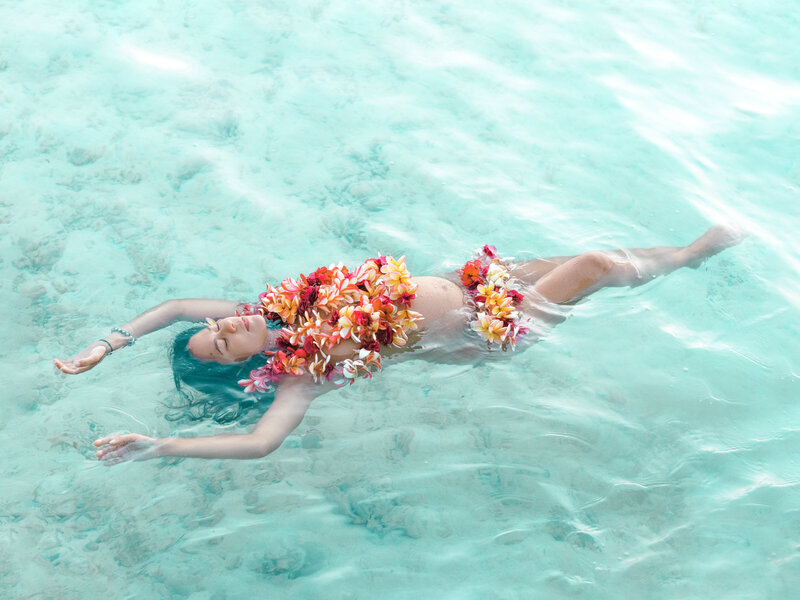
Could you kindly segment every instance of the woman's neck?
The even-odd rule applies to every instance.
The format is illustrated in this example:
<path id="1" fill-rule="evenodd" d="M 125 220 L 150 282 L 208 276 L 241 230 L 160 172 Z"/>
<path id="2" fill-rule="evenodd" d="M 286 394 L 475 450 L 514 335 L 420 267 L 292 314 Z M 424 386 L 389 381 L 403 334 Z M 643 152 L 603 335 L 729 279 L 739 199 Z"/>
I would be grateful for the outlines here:
<path id="1" fill-rule="evenodd" d="M 280 334 L 280 330 L 275 330 L 267 328 L 266 333 L 264 345 L 261 351 L 274 350 L 277 346 L 277 340 Z"/>

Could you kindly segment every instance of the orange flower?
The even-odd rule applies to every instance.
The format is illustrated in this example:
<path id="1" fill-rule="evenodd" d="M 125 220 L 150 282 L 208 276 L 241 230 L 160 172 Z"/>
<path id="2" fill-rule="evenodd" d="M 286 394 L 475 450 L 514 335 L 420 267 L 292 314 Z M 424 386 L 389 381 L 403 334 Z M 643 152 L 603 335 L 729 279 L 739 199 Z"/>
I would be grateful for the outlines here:
<path id="1" fill-rule="evenodd" d="M 463 268 L 459 271 L 463 285 L 469 289 L 473 289 L 479 284 L 483 282 L 481 275 L 481 264 L 479 260 L 474 260 L 466 263 Z"/>

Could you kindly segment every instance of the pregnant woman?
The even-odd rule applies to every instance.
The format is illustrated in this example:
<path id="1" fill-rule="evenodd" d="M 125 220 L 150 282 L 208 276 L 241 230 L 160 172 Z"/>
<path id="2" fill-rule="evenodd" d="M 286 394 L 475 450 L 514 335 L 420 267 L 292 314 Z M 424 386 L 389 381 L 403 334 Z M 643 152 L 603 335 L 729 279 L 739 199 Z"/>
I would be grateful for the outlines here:
<path id="1" fill-rule="evenodd" d="M 53 361 L 63 373 L 80 374 L 99 364 L 105 356 L 142 336 L 178 321 L 206 321 L 208 326 L 188 339 L 188 349 L 197 361 L 231 364 L 263 354 L 264 362 L 238 383 L 250 392 L 275 390 L 274 401 L 250 433 L 188 438 L 153 438 L 134 433 L 96 439 L 97 457 L 107 464 L 165 456 L 240 459 L 262 457 L 277 449 L 289 433 L 299 425 L 311 401 L 324 392 L 377 372 L 388 357 L 413 357 L 439 362 L 455 360 L 482 360 L 486 350 L 513 350 L 519 342 L 534 341 L 538 333 L 564 319 L 569 306 L 607 286 L 637 286 L 682 267 L 696 267 L 706 258 L 741 240 L 733 230 L 716 225 L 688 246 L 592 252 L 570 257 L 554 257 L 514 263 L 502 260 L 493 246 L 486 246 L 451 277 L 410 276 L 404 261 L 387 256 L 373 258 L 351 271 L 343 266 L 321 267 L 309 275 L 286 279 L 278 287 L 268 286 L 255 304 L 238 304 L 232 301 L 200 299 L 171 299 L 143 313 L 69 359 Z M 461 342 L 467 330 L 473 339 L 468 345 Z"/>

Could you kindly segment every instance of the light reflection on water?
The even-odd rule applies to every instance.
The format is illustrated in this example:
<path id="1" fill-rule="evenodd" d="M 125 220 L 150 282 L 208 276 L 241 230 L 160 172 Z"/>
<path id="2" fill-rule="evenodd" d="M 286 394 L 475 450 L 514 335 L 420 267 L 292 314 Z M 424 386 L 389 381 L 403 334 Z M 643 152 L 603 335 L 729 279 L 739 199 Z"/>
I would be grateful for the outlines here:
<path id="1" fill-rule="evenodd" d="M 788 597 L 798 582 L 797 364 L 800 252 L 798 241 L 796 130 L 800 88 L 791 58 L 798 29 L 778 3 L 679 7 L 663 3 L 579 5 L 393 3 L 275 7 L 242 3 L 203 7 L 75 3 L 58 9 L 39 1 L 3 4 L 0 19 L 15 26 L 10 43 L 0 49 L 0 178 L 0 268 L 11 292 L 2 296 L 16 350 L 6 352 L 4 378 L 12 393 L 3 423 L 3 528 L 10 543 L 0 548 L 0 578 L 14 596 L 75 597 L 90 582 L 96 594 L 231 598 L 268 586 L 297 597 L 632 597 L 742 597 Z M 484 242 L 514 256 L 564 255 L 597 248 L 684 244 L 719 220 L 737 222 L 751 238 L 694 271 L 685 270 L 638 289 L 603 291 L 579 307 L 541 342 L 504 360 L 473 366 L 402 362 L 368 384 L 322 397 L 280 451 L 262 462 L 158 460 L 107 469 L 92 462 L 91 440 L 111 430 L 204 435 L 222 429 L 213 423 L 168 423 L 164 406 L 174 393 L 165 351 L 172 334 L 159 331 L 78 379 L 56 377 L 43 357 L 59 356 L 169 296 L 255 297 L 266 277 L 272 281 L 335 260 L 355 264 L 377 251 L 406 256 L 415 274 L 450 271 Z"/>

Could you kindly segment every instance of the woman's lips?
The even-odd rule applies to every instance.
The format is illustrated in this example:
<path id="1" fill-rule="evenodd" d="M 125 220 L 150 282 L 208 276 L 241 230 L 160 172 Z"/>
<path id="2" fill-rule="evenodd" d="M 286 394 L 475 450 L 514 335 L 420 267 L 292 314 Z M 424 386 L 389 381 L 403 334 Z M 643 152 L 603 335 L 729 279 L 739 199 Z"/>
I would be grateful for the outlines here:
<path id="1" fill-rule="evenodd" d="M 242 322 L 247 332 L 248 331 L 249 333 L 250 329 L 249 324 L 249 319 L 246 317 L 241 317 Z"/>

